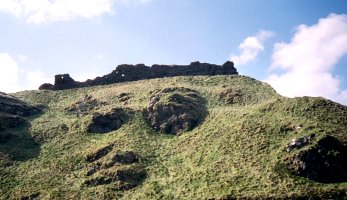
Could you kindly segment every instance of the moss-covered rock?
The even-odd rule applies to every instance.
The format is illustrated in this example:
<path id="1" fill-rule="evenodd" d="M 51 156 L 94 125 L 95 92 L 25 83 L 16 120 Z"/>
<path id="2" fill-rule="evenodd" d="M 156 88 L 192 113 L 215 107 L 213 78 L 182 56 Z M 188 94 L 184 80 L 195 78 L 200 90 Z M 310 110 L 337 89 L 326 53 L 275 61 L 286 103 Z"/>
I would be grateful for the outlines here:
<path id="1" fill-rule="evenodd" d="M 128 121 L 130 112 L 132 112 L 132 111 L 120 108 L 117 108 L 113 109 L 109 112 L 101 114 L 99 113 L 94 113 L 92 117 L 92 122 L 88 125 L 87 130 L 87 132 L 92 133 L 106 133 L 117 130 L 117 129 L 121 128 L 122 125 Z"/>
<path id="2" fill-rule="evenodd" d="M 190 89 L 182 87 L 169 87 L 161 90 L 157 90 L 153 92 L 150 98 L 150 101 L 145 112 L 145 116 L 153 129 L 169 134 L 178 135 L 185 131 L 190 131 L 203 121 L 207 113 L 207 109 L 205 106 L 205 100 L 201 97 L 197 91 Z"/>

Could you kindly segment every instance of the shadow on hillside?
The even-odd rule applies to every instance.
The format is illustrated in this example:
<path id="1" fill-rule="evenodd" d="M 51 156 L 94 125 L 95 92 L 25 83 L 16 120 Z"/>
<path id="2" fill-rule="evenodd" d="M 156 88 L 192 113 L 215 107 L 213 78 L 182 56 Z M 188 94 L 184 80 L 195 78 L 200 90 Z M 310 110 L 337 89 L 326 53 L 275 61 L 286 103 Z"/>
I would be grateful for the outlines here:
<path id="1" fill-rule="evenodd" d="M 5 130 L 0 131 L 0 154 L 6 154 L 8 158 L 12 160 L 13 161 L 25 161 L 34 158 L 38 157 L 41 148 L 39 143 L 36 142 L 32 137 L 29 130 L 30 124 L 27 122 L 18 128 L 13 128 Z"/>

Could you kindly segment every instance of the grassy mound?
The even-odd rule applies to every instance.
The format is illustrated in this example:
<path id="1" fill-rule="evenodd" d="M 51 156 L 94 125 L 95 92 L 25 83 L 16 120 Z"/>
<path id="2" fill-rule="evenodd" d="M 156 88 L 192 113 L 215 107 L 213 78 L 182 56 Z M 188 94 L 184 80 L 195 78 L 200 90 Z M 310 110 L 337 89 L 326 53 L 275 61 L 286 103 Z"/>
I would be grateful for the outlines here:
<path id="1" fill-rule="evenodd" d="M 317 141 L 329 134 L 345 146 L 347 139 L 347 107 L 321 98 L 285 98 L 277 94 L 268 84 L 243 76 L 215 76 L 211 77 L 197 76 L 156 79 L 110 85 L 59 91 L 25 91 L 14 95 L 32 104 L 41 104 L 44 110 L 39 116 L 27 117 L 30 126 L 21 128 L 9 129 L 13 134 L 19 135 L 23 134 L 36 144 L 35 148 L 17 148 L 15 144 L 6 147 L 11 149 L 0 148 L 0 158 L 11 162 L 0 166 L 0 194 L 2 199 L 34 198 L 51 199 L 224 199 L 249 198 L 346 198 L 347 183 L 321 183 L 291 174 L 286 163 L 287 158 L 313 147 L 316 142 L 309 142 L 287 151 L 288 144 L 314 134 Z M 184 131 L 178 137 L 153 130 L 141 113 L 146 109 L 154 91 L 161 91 L 166 88 L 187 88 L 195 92 L 203 99 L 206 112 L 204 120 L 193 129 Z M 93 112 L 106 113 L 115 108 L 133 111 L 132 116 L 116 130 L 101 134 L 88 133 L 87 130 L 92 121 Z M 86 102 L 80 99 L 90 94 L 98 104 L 94 107 L 82 110 L 83 114 L 77 115 L 67 109 Z M 12 159 L 10 152 L 22 152 L 26 159 Z M 165 93 L 162 99 L 169 98 L 176 93 L 185 96 L 186 92 L 178 91 Z M 20 139 L 17 145 L 28 142 Z"/>

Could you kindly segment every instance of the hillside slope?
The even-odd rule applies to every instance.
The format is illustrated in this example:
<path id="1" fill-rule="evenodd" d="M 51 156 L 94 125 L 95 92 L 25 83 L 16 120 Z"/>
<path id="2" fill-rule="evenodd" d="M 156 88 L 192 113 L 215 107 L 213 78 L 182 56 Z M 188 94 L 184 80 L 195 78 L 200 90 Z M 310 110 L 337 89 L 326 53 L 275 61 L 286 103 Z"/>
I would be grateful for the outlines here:
<path id="1" fill-rule="evenodd" d="M 204 76 L 154 79 L 103 86 L 57 91 L 27 91 L 14 94 L 18 98 L 42 108 L 43 112 L 25 118 L 29 123 L 16 128 L 9 128 L 0 133 L 18 135 L 1 141 L 0 146 L 0 199 L 212 199 L 259 198 L 346 198 L 347 184 L 346 164 L 347 160 L 347 107 L 322 98 L 303 97 L 290 99 L 280 96 L 267 84 L 248 77 L 232 75 Z M 8 149 L 16 142 L 26 144 L 23 148 Z"/>

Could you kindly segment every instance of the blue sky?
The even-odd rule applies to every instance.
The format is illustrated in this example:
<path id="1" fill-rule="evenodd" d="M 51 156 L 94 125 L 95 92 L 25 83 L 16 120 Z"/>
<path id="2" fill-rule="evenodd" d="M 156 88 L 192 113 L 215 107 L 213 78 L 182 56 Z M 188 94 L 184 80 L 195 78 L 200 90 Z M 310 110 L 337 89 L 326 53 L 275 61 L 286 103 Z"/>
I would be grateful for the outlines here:
<path id="1" fill-rule="evenodd" d="M 143 63 L 147 65 L 158 64 L 188 64 L 193 61 L 221 64 L 228 60 L 233 60 L 239 72 L 269 83 L 281 94 L 290 97 L 307 95 L 312 96 L 322 96 L 347 105 L 347 0 L 341 0 L 214 0 L 89 0 L 0 0 L 0 53 L 0 91 L 11 92 L 37 88 L 43 82 L 53 82 L 53 75 L 61 73 L 70 73 L 73 78 L 80 81 L 109 73 L 119 64 L 132 64 Z"/>

